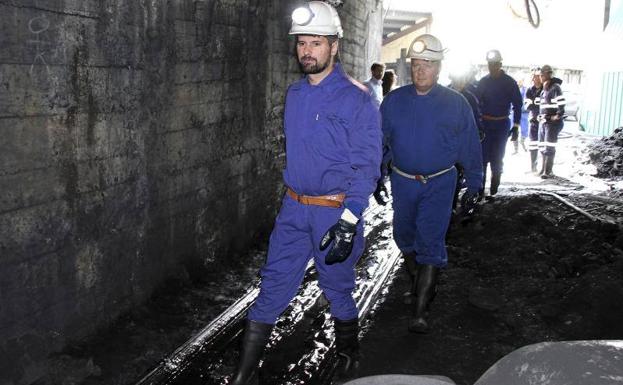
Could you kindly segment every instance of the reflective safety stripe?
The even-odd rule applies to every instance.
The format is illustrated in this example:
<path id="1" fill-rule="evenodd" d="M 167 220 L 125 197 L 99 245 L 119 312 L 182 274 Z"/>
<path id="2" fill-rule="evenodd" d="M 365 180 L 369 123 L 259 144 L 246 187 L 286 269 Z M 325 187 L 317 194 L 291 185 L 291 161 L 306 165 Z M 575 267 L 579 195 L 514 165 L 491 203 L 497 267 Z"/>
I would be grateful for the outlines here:
<path id="1" fill-rule="evenodd" d="M 542 109 L 553 108 L 558 108 L 558 104 L 540 104 L 540 108 Z"/>
<path id="2" fill-rule="evenodd" d="M 536 105 L 540 105 L 541 103 L 541 99 L 540 97 L 536 97 L 534 101 L 534 102 Z"/>
<path id="3" fill-rule="evenodd" d="M 558 145 L 558 143 L 552 142 L 548 142 L 544 141 L 546 142 L 539 142 L 538 147 L 557 147 Z"/>
<path id="4" fill-rule="evenodd" d="M 528 148 L 534 150 L 538 149 L 539 145 L 540 142 L 537 140 L 533 140 L 527 139 L 529 140 L 526 140 Z"/>

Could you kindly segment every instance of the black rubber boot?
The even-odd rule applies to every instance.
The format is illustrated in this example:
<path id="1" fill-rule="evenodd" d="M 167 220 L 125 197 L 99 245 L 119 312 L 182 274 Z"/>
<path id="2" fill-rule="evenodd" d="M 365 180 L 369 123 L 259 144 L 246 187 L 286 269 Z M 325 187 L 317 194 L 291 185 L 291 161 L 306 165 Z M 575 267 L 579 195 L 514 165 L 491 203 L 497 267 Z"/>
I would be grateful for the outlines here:
<path id="1" fill-rule="evenodd" d="M 544 171 L 542 175 L 541 176 L 542 179 L 548 179 L 552 177 L 553 177 L 553 170 L 552 172 L 554 160 L 554 155 L 544 155 Z"/>
<path id="2" fill-rule="evenodd" d="M 408 326 L 409 331 L 417 333 L 427 333 L 430 329 L 428 322 L 425 317 L 429 306 L 436 293 L 436 284 L 438 272 L 438 268 L 432 265 L 421 265 L 418 271 L 418 280 L 416 301 L 413 309 L 413 313 Z"/>
<path id="3" fill-rule="evenodd" d="M 256 370 L 272 331 L 273 325 L 252 321 L 247 321 L 241 347 L 240 359 L 237 370 L 232 379 L 231 385 L 248 385 L 253 384 L 252 380 L 256 380 Z"/>
<path id="4" fill-rule="evenodd" d="M 532 173 L 537 173 L 537 168 L 538 154 L 538 150 L 530 150 L 531 165 L 531 169 Z"/>
<path id="5" fill-rule="evenodd" d="M 336 346 L 338 362 L 333 378 L 332 383 L 334 385 L 342 384 L 357 377 L 359 369 L 359 365 L 360 357 L 358 335 L 359 332 L 358 319 L 343 321 L 334 318 L 334 323 L 336 339 Z"/>
<path id="6" fill-rule="evenodd" d="M 542 155 L 542 161 L 541 168 L 538 174 L 540 176 L 544 175 L 545 174 L 546 166 L 546 162 L 547 156 L 543 154 Z"/>
<path id="7" fill-rule="evenodd" d="M 491 180 L 490 191 L 490 195 L 492 196 L 496 194 L 497 194 L 500 183 L 501 177 L 501 173 L 492 173 Z"/>
<path id="8" fill-rule="evenodd" d="M 415 294 L 417 287 L 417 283 L 418 265 L 415 258 L 415 253 L 411 252 L 412 253 L 403 253 L 402 255 L 405 263 L 406 271 L 408 275 L 410 282 L 409 291 L 405 292 L 403 302 L 408 305 L 415 303 Z"/>

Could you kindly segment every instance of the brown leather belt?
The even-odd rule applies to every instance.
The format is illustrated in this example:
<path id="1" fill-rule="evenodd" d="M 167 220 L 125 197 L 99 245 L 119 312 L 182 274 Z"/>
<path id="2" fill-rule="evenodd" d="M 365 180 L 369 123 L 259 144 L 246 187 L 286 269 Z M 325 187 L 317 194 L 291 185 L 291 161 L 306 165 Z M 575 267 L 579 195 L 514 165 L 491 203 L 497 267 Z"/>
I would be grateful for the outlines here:
<path id="1" fill-rule="evenodd" d="M 510 117 L 506 116 L 494 116 L 483 114 L 482 117 L 483 120 L 493 121 L 497 121 L 507 119 Z"/>
<path id="2" fill-rule="evenodd" d="M 292 198 L 301 204 L 323 206 L 327 207 L 340 208 L 342 205 L 345 198 L 345 194 L 344 193 L 332 195 L 314 196 L 300 195 L 295 192 L 290 188 L 287 189 L 287 194 Z"/>

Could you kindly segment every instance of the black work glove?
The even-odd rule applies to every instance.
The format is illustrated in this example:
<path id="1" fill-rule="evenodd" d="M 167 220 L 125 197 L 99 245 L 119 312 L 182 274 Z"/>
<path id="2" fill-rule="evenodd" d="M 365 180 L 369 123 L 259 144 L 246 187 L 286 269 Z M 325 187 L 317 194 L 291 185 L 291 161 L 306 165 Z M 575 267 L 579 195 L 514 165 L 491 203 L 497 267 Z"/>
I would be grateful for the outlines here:
<path id="1" fill-rule="evenodd" d="M 484 130 L 483 129 L 479 129 L 479 141 L 482 142 L 483 142 L 483 139 L 484 141 L 486 135 L 485 134 Z"/>
<path id="2" fill-rule="evenodd" d="M 333 245 L 331 249 L 325 257 L 325 262 L 327 265 L 331 265 L 335 263 L 340 263 L 346 260 L 351 253 L 356 232 L 356 224 L 353 224 L 342 219 L 341 219 L 327 231 L 321 239 L 319 247 L 321 251 L 325 250 L 332 241 Z"/>
<path id="3" fill-rule="evenodd" d="M 475 211 L 477 207 L 478 198 L 478 193 L 471 193 L 465 192 L 461 199 L 461 223 L 465 224 L 473 218 Z"/>
<path id="4" fill-rule="evenodd" d="M 517 125 L 513 125 L 513 126 L 511 130 L 511 141 L 517 141 L 518 139 L 519 132 L 519 128 Z"/>
<path id="5" fill-rule="evenodd" d="M 386 205 L 387 201 L 383 198 L 383 192 L 387 198 L 389 196 L 386 186 L 385 188 L 384 177 L 381 177 L 377 182 L 377 186 L 375 192 L 374 190 L 373 196 L 378 204 L 383 206 Z"/>

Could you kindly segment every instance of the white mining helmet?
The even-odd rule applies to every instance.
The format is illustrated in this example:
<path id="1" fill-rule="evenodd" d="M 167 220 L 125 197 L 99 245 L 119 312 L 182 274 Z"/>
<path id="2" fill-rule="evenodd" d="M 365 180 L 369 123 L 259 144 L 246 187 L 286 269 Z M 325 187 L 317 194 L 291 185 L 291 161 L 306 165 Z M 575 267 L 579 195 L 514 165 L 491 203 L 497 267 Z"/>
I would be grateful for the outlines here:
<path id="1" fill-rule="evenodd" d="M 445 49 L 443 49 L 441 42 L 435 36 L 428 34 L 424 34 L 417 37 L 411 44 L 407 54 L 407 58 L 434 61 L 443 61 Z"/>
<path id="2" fill-rule="evenodd" d="M 502 57 L 500 51 L 494 49 L 489 51 L 488 50 L 486 57 L 487 62 L 502 62 Z"/>
<path id="3" fill-rule="evenodd" d="M 335 35 L 339 38 L 342 38 L 343 32 L 339 16 L 335 8 L 325 2 L 319 1 L 310 1 L 305 5 L 294 10 L 292 14 L 292 24 L 289 35 L 308 35 L 331 36 Z"/>

